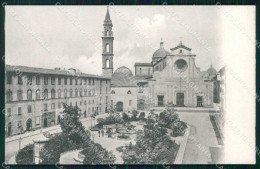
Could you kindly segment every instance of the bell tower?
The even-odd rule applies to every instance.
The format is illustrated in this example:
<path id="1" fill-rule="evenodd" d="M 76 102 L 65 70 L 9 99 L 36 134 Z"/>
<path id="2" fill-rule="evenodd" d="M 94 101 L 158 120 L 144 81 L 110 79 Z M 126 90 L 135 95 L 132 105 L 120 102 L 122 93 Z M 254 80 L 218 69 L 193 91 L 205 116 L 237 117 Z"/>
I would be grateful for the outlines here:
<path id="1" fill-rule="evenodd" d="M 113 27 L 112 22 L 110 18 L 109 9 L 109 7 L 107 7 L 107 11 L 104 22 L 103 26 L 104 28 L 102 36 L 102 75 L 105 76 L 112 77 L 113 73 L 113 40 L 114 40 L 112 28 Z"/>

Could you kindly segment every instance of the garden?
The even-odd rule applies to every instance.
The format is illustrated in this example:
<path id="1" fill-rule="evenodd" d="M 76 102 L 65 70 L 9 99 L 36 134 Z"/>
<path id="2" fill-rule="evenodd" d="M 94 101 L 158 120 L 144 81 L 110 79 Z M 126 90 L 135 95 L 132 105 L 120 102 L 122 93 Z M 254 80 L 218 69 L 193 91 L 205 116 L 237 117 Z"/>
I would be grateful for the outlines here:
<path id="1" fill-rule="evenodd" d="M 107 117 L 97 119 L 97 124 L 93 127 L 96 131 L 86 130 L 79 120 L 80 116 L 78 107 L 64 105 L 64 111 L 60 123 L 62 132 L 51 136 L 48 142 L 44 146 L 42 151 L 40 152 L 42 164 L 57 164 L 60 160 L 61 154 L 74 150 L 80 150 L 79 155 L 82 159 L 82 164 L 112 164 L 116 162 L 127 164 L 157 164 L 162 163 L 173 164 L 179 148 L 179 144 L 174 138 L 183 136 L 187 128 L 187 124 L 179 119 L 178 115 L 173 107 L 168 107 L 163 111 L 157 114 L 152 110 L 148 113 L 142 112 L 140 113 L 135 110 L 119 114 L 115 112 L 111 113 L 111 111 Z M 33 154 L 32 156 L 33 145 L 28 145 L 19 151 L 16 157 L 17 164 L 33 164 Z M 98 132 L 99 136 L 94 139 L 93 133 Z"/>

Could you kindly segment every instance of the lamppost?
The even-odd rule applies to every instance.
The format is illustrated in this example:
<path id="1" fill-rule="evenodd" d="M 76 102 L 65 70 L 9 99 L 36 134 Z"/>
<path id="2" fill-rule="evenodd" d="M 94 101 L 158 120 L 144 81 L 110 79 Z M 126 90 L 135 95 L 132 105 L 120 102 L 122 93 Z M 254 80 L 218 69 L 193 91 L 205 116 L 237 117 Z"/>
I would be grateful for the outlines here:
<path id="1" fill-rule="evenodd" d="M 18 141 L 19 143 L 19 151 L 21 148 L 21 142 L 22 140 L 21 135 Z"/>

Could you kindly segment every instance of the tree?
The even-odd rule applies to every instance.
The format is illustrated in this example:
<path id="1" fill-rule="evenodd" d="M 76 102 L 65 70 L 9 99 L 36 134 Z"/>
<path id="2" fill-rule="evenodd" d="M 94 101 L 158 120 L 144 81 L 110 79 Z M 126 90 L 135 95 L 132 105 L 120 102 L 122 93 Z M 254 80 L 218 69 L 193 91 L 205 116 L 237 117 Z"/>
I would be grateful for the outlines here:
<path id="1" fill-rule="evenodd" d="M 62 112 L 62 116 L 60 120 L 60 124 L 62 132 L 68 136 L 69 140 L 73 141 L 78 144 L 79 144 L 90 138 L 90 133 L 86 131 L 84 127 L 80 121 L 79 118 L 80 117 L 79 110 L 78 106 L 72 107 L 74 106 L 69 106 L 65 104 L 64 105 L 64 111 Z"/>
<path id="2" fill-rule="evenodd" d="M 113 152 L 109 152 L 105 149 L 99 144 L 95 143 L 93 143 L 86 145 L 86 147 L 80 153 L 85 156 L 83 163 L 84 164 L 93 164 L 91 165 L 98 164 L 112 164 L 114 163 L 116 158 L 115 157 L 112 153 Z"/>
<path id="3" fill-rule="evenodd" d="M 19 164 L 27 165 L 29 164 L 33 164 L 33 152 L 34 146 L 33 144 L 29 144 L 27 145 L 23 148 L 18 151 L 16 158 L 16 163 Z"/>
<path id="4" fill-rule="evenodd" d="M 131 149 L 126 149 L 123 153 L 122 157 L 124 161 L 125 164 L 171 164 L 174 162 L 179 146 L 172 140 L 170 138 L 167 134 L 167 130 L 155 124 L 150 124 L 148 127 L 148 125 L 144 127 L 144 131 L 142 132 L 137 132 L 136 143 Z"/>

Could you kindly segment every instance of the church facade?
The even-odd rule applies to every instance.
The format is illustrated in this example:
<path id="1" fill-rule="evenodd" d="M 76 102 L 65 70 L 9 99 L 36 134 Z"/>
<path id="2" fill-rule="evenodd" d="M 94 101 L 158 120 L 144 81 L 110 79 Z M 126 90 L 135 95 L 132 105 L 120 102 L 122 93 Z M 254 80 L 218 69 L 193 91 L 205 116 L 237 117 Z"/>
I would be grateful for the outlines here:
<path id="1" fill-rule="evenodd" d="M 187 47 L 181 42 L 176 46 L 167 51 L 164 47 L 164 43 L 162 40 L 160 43 L 159 49 L 154 52 L 151 61 L 146 63 L 135 63 L 135 74 L 132 73 L 131 70 L 123 66 L 113 72 L 113 41 L 114 39 L 112 29 L 113 25 L 110 16 L 108 9 L 103 26 L 104 28 L 102 40 L 103 48 L 102 58 L 103 64 L 103 75 L 106 76 L 111 77 L 111 104 L 116 106 L 119 111 L 129 111 L 135 109 L 142 110 L 146 110 L 152 107 L 171 105 L 183 107 L 213 107 L 214 97 L 214 82 L 218 73 L 212 66 L 206 71 L 201 71 L 195 64 L 196 55 L 192 53 L 191 48 Z"/>

